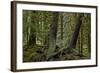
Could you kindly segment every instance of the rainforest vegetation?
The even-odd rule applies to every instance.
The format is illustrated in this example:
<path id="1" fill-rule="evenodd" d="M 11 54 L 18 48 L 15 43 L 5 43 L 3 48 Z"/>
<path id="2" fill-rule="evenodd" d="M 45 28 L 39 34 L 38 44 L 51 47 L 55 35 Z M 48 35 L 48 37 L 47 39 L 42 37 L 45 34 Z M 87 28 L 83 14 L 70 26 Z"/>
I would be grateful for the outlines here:
<path id="1" fill-rule="evenodd" d="M 68 12 L 62 12 L 44 11 L 37 11 L 27 10 L 23 10 L 23 62 L 33 62 L 50 61 L 58 61 L 71 60 L 90 59 L 91 57 L 91 15 L 90 13 Z"/>

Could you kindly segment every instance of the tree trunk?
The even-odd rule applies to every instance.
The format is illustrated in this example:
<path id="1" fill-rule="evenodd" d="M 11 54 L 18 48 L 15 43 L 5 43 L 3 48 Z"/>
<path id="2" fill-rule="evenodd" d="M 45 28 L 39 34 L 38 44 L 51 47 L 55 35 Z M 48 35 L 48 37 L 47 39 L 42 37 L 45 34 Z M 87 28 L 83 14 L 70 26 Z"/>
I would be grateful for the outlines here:
<path id="1" fill-rule="evenodd" d="M 49 47 L 47 51 L 47 59 L 49 59 L 49 58 L 52 54 L 52 52 L 53 54 L 56 48 L 56 39 L 57 33 L 58 19 L 59 15 L 58 12 L 53 12 L 53 14 L 52 21 L 50 26 L 50 30 L 48 34 L 48 39 L 49 37 L 48 41 L 49 39 Z"/>
<path id="2" fill-rule="evenodd" d="M 30 17 L 29 20 L 29 39 L 28 43 L 29 47 L 34 46 L 32 45 L 36 44 L 36 31 L 34 27 L 33 29 L 32 25 L 33 27 L 33 24 L 35 28 L 35 13 L 35 12 L 30 11 L 29 16 Z"/>
<path id="3" fill-rule="evenodd" d="M 70 53 L 71 53 L 71 49 L 76 47 L 76 44 L 78 37 L 81 26 L 82 22 L 82 16 L 80 15 L 78 19 L 78 21 L 75 27 L 75 30 L 72 36 L 72 38 L 67 48 L 62 48 L 59 50 L 57 50 L 59 51 L 52 54 L 51 55 L 52 57 L 62 52 L 63 50 L 63 54 Z"/>
<path id="4" fill-rule="evenodd" d="M 61 40 L 63 40 L 63 15 L 61 15 Z"/>
<path id="5" fill-rule="evenodd" d="M 82 51 L 83 45 L 83 36 L 82 38 L 83 34 L 83 29 L 81 27 L 80 36 L 80 45 L 79 43 L 80 46 L 79 51 L 79 55 L 82 56 L 83 50 Z"/>
<path id="6" fill-rule="evenodd" d="M 29 39 L 30 31 L 30 27 L 31 17 L 30 13 L 32 12 L 28 11 L 27 14 L 28 14 L 27 17 L 27 26 L 28 24 L 27 29 L 27 44 L 29 48 Z"/>
<path id="7" fill-rule="evenodd" d="M 82 22 L 81 18 L 82 20 L 82 16 L 79 16 L 78 22 L 77 23 L 75 27 L 75 30 L 72 36 L 72 38 L 69 44 L 68 48 L 75 48 L 76 47 L 76 43 L 78 38 L 79 33 Z"/>

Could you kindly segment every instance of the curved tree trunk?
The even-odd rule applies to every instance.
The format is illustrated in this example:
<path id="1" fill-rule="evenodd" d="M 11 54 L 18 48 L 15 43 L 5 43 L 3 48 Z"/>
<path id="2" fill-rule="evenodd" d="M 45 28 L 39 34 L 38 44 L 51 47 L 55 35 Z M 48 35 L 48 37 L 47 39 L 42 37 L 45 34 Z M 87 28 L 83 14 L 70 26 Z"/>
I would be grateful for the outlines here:
<path id="1" fill-rule="evenodd" d="M 82 22 L 82 16 L 80 15 L 78 19 L 78 21 L 75 27 L 75 31 L 73 33 L 72 38 L 68 47 L 66 48 L 75 48 L 76 47 L 76 43 L 78 38 L 79 33 Z"/>
<path id="2" fill-rule="evenodd" d="M 71 49 L 76 47 L 76 43 L 78 38 L 79 33 L 82 23 L 82 15 L 80 15 L 78 19 L 78 21 L 75 27 L 75 31 L 73 32 L 71 40 L 67 48 L 62 48 L 57 52 L 51 54 L 52 57 L 58 54 L 59 54 L 62 50 L 64 54 L 72 52 L 71 51 Z"/>
<path id="3" fill-rule="evenodd" d="M 56 48 L 56 41 L 57 31 L 58 21 L 59 13 L 57 12 L 53 12 L 53 14 L 52 21 L 50 26 L 50 30 L 48 34 L 49 47 L 47 51 L 47 59 L 49 59 L 49 58 L 52 54 L 52 52 L 53 54 Z"/>

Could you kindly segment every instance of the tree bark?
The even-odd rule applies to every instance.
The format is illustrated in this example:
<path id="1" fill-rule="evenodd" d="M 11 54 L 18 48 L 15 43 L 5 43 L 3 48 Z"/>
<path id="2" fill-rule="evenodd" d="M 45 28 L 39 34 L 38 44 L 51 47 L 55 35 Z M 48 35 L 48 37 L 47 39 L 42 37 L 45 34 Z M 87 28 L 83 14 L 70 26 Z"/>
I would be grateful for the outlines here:
<path id="1" fill-rule="evenodd" d="M 83 47 L 83 29 L 81 27 L 80 34 L 80 42 L 79 40 L 80 44 L 79 43 L 80 46 L 79 51 L 79 55 L 82 56 L 83 54 L 83 49 L 82 51 Z"/>
<path id="2" fill-rule="evenodd" d="M 82 16 L 80 15 L 78 19 L 78 21 L 75 27 L 75 31 L 73 33 L 72 38 L 67 48 L 61 48 L 61 49 L 54 53 L 52 53 L 50 57 L 52 57 L 62 52 L 63 50 L 63 54 L 70 53 L 71 53 L 71 49 L 76 47 L 76 43 L 78 38 L 79 33 L 82 23 Z"/>
<path id="3" fill-rule="evenodd" d="M 50 30 L 48 34 L 49 47 L 47 51 L 47 59 L 49 59 L 49 58 L 52 54 L 52 52 L 53 54 L 56 48 L 56 41 L 57 31 L 58 21 L 59 13 L 57 12 L 53 12 L 53 14 L 52 21 L 50 26 Z"/>
<path id="4" fill-rule="evenodd" d="M 61 15 L 61 40 L 63 40 L 63 15 Z"/>
<path id="5" fill-rule="evenodd" d="M 74 31 L 70 42 L 68 47 L 66 48 L 75 48 L 76 47 L 76 43 L 78 38 L 79 33 L 82 22 L 81 18 L 82 20 L 82 16 L 80 15 L 78 19 L 78 21 L 75 27 L 75 31 Z"/>
<path id="6" fill-rule="evenodd" d="M 36 44 L 36 32 L 35 28 L 34 29 L 32 26 L 34 25 L 34 28 L 35 26 L 36 22 L 35 24 L 35 12 L 30 11 L 29 14 L 29 39 L 28 43 L 29 47 L 34 46 L 32 45 Z"/>

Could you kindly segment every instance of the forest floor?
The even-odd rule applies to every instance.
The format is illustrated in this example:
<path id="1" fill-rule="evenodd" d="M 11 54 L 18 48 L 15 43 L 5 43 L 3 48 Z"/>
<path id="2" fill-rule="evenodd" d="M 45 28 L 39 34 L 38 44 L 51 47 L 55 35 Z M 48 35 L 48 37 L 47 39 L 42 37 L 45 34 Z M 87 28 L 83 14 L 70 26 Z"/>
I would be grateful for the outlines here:
<path id="1" fill-rule="evenodd" d="M 68 53 L 64 54 L 62 53 L 63 51 L 55 56 L 54 55 L 51 59 L 47 60 L 46 57 L 46 55 L 47 49 L 45 49 L 41 46 L 36 45 L 30 48 L 27 48 L 23 49 L 23 62 L 35 62 L 48 61 L 58 61 L 71 60 L 79 60 L 86 59 L 90 59 L 90 53 L 89 55 L 88 50 L 89 49 L 85 48 L 82 50 L 82 54 L 81 56 L 78 52 L 78 50 L 74 49 L 73 48 L 72 53 Z"/>

